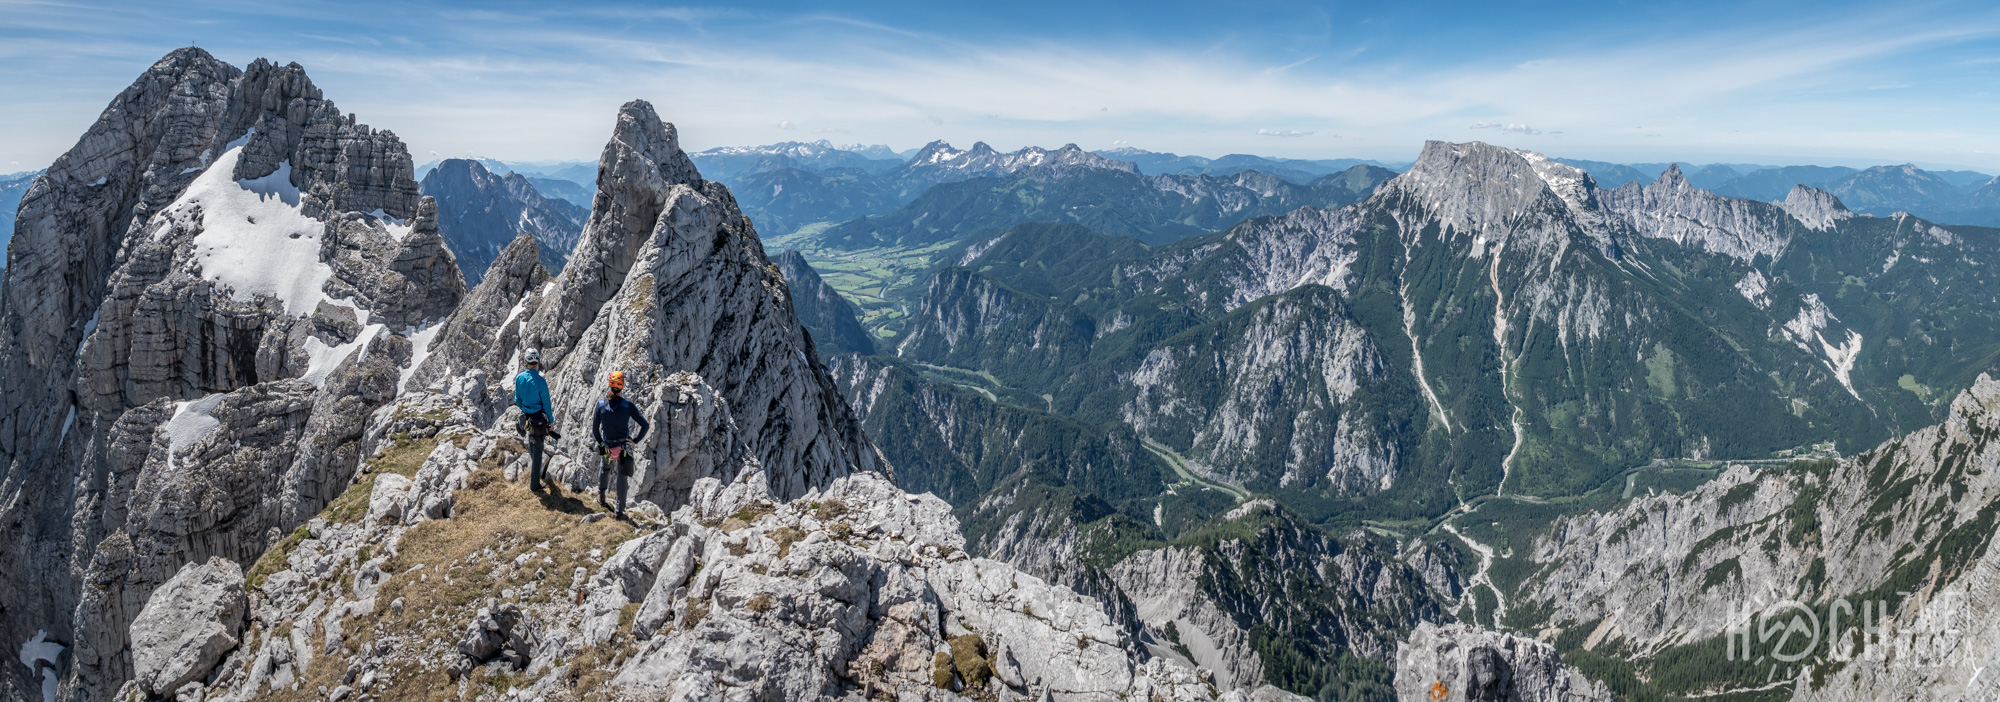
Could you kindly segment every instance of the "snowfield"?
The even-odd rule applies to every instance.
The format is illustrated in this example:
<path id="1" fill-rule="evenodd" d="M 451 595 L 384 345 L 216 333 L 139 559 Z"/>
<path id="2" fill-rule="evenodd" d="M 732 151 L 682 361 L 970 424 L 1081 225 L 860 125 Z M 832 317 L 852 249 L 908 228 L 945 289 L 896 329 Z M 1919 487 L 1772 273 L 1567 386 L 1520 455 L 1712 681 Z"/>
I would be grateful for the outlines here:
<path id="1" fill-rule="evenodd" d="M 203 277 L 230 287 L 232 298 L 245 303 L 267 294 L 281 301 L 287 315 L 310 315 L 325 297 L 321 287 L 332 275 L 331 267 L 320 261 L 320 242 L 327 225 L 300 212 L 300 191 L 292 184 L 290 163 L 282 164 L 275 172 L 260 178 L 239 181 L 232 178 L 243 147 L 237 146 L 223 153 L 160 216 L 171 217 L 198 206 L 203 229 L 193 242 Z"/>

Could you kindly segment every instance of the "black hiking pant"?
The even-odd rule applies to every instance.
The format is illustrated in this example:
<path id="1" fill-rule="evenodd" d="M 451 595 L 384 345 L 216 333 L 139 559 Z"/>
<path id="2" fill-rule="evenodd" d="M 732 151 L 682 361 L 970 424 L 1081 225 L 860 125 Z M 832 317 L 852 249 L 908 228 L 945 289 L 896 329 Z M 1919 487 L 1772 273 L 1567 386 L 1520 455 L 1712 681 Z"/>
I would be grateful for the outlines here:
<path id="1" fill-rule="evenodd" d="M 604 501 L 607 486 L 615 474 L 617 499 L 616 510 L 621 515 L 624 511 L 627 503 L 628 477 L 634 467 L 634 459 L 628 446 L 616 461 L 606 458 L 602 459 L 598 489 L 598 502 Z"/>

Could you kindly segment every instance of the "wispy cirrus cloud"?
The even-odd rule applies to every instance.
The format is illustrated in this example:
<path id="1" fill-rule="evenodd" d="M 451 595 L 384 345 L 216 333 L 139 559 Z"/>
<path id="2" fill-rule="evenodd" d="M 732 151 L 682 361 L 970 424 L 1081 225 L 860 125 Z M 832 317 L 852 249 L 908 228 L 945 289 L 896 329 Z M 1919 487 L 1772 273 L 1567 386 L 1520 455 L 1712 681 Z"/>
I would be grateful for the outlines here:
<path id="1" fill-rule="evenodd" d="M 1514 123 L 1505 123 L 1480 121 L 1472 124 L 1469 128 L 1474 129 L 1495 129 L 1529 135 L 1541 135 L 1542 131 L 1524 124 Z"/>
<path id="2" fill-rule="evenodd" d="M 963 22 L 930 26 L 900 11 L 794 12 L 779 8 L 649 8 L 597 3 L 570 10 L 363 4 L 355 7 L 305 4 L 271 11 L 224 4 L 164 9 L 128 5 L 112 15 L 56 6 L 9 6 L 0 28 L 0 86 L 17 126 L 0 136 L 0 157 L 46 161 L 69 144 L 106 101 L 163 51 L 193 39 L 238 65 L 258 56 L 301 63 L 341 106 L 429 151 L 498 153 L 521 160 L 594 154 L 609 129 L 612 109 L 632 97 L 650 98 L 692 147 L 771 142 L 792 131 L 835 125 L 858 140 L 907 147 L 937 138 L 1007 147 L 1072 142 L 1098 148 L 1122 141 L 1158 150 L 1216 154 L 1259 149 L 1272 155 L 1408 158 L 1425 139 L 1523 139 L 1536 148 L 1589 157 L 1744 153 L 1922 160 L 1960 153 L 1976 164 L 2000 151 L 2000 137 L 1980 123 L 2000 102 L 1961 87 L 2000 68 L 1973 60 L 1929 60 L 1992 49 L 2000 32 L 2000 12 L 1972 5 L 1930 14 L 1857 8 L 1816 23 L 1776 21 L 1585 41 L 1498 42 L 1462 48 L 1445 59 L 1386 52 L 1367 34 L 1340 34 L 1346 24 L 1310 20 L 1311 32 L 1269 30 L 1300 50 L 1274 53 L 1237 27 L 1198 43 L 1164 36 L 1203 35 L 1200 26 L 1080 42 L 1055 34 L 974 31 Z M 1339 131 L 1341 140 L 1294 138 Z M 1271 128 L 1271 124 L 1316 125 L 1312 130 Z"/>

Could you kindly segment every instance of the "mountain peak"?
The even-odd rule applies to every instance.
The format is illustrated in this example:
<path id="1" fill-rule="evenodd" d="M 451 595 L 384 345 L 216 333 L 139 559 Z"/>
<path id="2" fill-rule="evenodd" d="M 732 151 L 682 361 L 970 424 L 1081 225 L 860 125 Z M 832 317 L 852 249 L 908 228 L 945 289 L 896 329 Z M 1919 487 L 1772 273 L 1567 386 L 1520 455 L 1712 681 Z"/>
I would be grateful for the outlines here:
<path id="1" fill-rule="evenodd" d="M 676 127 L 660 119 L 651 104 L 644 100 L 634 100 L 622 105 L 618 112 L 613 136 L 600 157 L 600 179 L 607 170 L 622 167 L 627 159 L 636 158 L 644 162 L 639 171 L 652 171 L 644 175 L 663 179 L 656 187 L 662 190 L 669 184 L 698 185 L 703 181 L 694 164 L 680 147 Z"/>
<path id="2" fill-rule="evenodd" d="M 961 153 L 944 140 L 935 140 L 921 147 L 907 163 L 912 166 L 923 164 L 931 164 L 950 160 Z"/>
<path id="3" fill-rule="evenodd" d="M 1677 163 L 1669 165 L 1655 180 L 1650 187 L 1692 188 L 1692 186 Z"/>
<path id="4" fill-rule="evenodd" d="M 228 64 L 216 58 L 205 50 L 195 46 L 188 46 L 171 51 L 160 58 L 152 67 L 153 72 L 178 69 L 197 64 L 224 65 Z"/>
<path id="5" fill-rule="evenodd" d="M 1800 184 L 1794 186 L 1785 199 L 1776 203 L 1779 207 L 1809 229 L 1817 231 L 1827 231 L 1832 229 L 1837 221 L 1852 218 L 1853 214 L 1836 196 L 1824 190 L 1806 185 Z"/>
<path id="6" fill-rule="evenodd" d="M 1585 212 L 1595 210 L 1594 183 L 1582 170 L 1555 162 L 1538 153 L 1517 150 L 1481 142 L 1456 143 L 1431 140 L 1410 170 L 1383 184 L 1376 197 L 1409 196 L 1422 203 L 1442 221 L 1463 231 L 1481 232 L 1533 208 L 1544 195 L 1554 195 L 1569 209 Z M 1481 194 L 1477 197 L 1465 197 L 1472 192 Z"/>

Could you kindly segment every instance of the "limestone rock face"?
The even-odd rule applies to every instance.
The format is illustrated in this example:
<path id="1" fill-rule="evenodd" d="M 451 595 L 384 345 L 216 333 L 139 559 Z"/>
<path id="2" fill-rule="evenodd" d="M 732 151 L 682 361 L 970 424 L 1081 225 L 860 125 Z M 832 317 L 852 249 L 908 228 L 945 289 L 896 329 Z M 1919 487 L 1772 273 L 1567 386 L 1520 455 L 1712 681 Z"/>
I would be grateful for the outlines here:
<path id="1" fill-rule="evenodd" d="M 1817 188 L 1801 184 L 1795 185 L 1784 200 L 1779 201 L 1777 205 L 1804 226 L 1815 231 L 1830 231 L 1838 221 L 1851 218 L 1855 215 L 1832 194 Z"/>
<path id="2" fill-rule="evenodd" d="M 0 509 L 0 568 L 37 574 L 0 583 L 0 636 L 25 640 L 39 631 L 74 648 L 61 693 L 68 699 L 107 699 L 134 673 L 128 626 L 157 587 L 189 565 L 216 557 L 243 566 L 345 489 L 360 459 L 361 437 L 372 412 L 395 395 L 413 350 L 405 335 L 440 321 L 464 297 L 464 285 L 435 228 L 435 209 L 418 195 L 407 151 L 393 133 L 372 129 L 337 111 L 297 66 L 258 61 L 240 70 L 194 48 L 167 55 L 110 104 L 90 130 L 25 194 L 0 291 L 0 364 L 11 386 L 0 401 L 0 482 L 9 498 Z"/>
<path id="3" fill-rule="evenodd" d="M 1457 624 L 1439 626 L 1427 623 L 1418 626 L 1397 651 L 1395 684 L 1397 699 L 1406 702 L 1431 702 L 1442 698 L 1495 702 L 1608 702 L 1614 698 L 1604 683 L 1593 681 L 1561 663 L 1552 646 L 1529 639 Z M 1433 686 L 1441 686 L 1447 696 L 1434 695 Z"/>
<path id="4" fill-rule="evenodd" d="M 521 340 L 526 326 L 526 312 L 539 303 L 550 279 L 540 260 L 538 240 L 525 231 L 514 238 L 489 267 L 481 283 L 436 331 L 426 350 L 426 357 L 413 369 L 404 389 L 446 392 L 472 400 L 472 405 L 491 416 L 509 404 L 513 395 L 512 373 L 518 370 Z"/>
<path id="5" fill-rule="evenodd" d="M 1533 154 L 1477 142 L 1457 144 L 1431 140 L 1408 172 L 1383 184 L 1376 198 L 1402 199 L 1464 236 L 1484 237 L 1489 244 L 1522 234 L 1508 229 L 1526 229 L 1516 224 L 1522 215 L 1537 212 L 1589 211 L 1597 208 L 1595 183 L 1585 172 Z"/>
<path id="6" fill-rule="evenodd" d="M 675 132 L 641 100 L 621 108 L 616 129 L 601 158 L 597 206 L 568 265 L 528 316 L 525 346 L 540 348 L 554 398 L 561 450 L 573 456 L 592 455 L 591 416 L 610 372 L 625 373 L 627 393 L 657 426 L 671 427 L 681 420 L 669 417 L 670 376 L 683 370 L 699 374 L 726 402 L 741 442 L 767 470 L 774 494 L 791 499 L 835 477 L 859 471 L 886 470 L 825 370 L 795 316 L 782 275 L 766 257 L 753 229 L 722 185 L 702 180 L 678 145 Z M 657 430 L 636 448 L 641 471 L 685 485 L 701 467 L 680 465 L 665 447 L 673 440 Z M 665 499 L 663 507 L 678 506 L 678 499 Z"/>
<path id="7" fill-rule="evenodd" d="M 1230 688 L 1262 682 L 1264 675 L 1262 662 L 1250 649 L 1248 632 L 1210 598 L 1201 593 L 1199 583 L 1207 565 L 1198 550 L 1167 548 L 1138 553 L 1115 566 L 1111 574 L 1123 591 L 1135 601 L 1138 617 L 1156 629 L 1164 630 L 1168 623 L 1173 623 L 1179 636 L 1179 643 L 1187 649 L 1195 664 L 1216 671 L 1219 683 Z"/>
<path id="8" fill-rule="evenodd" d="M 247 605 L 242 571 L 231 561 L 213 557 L 204 563 L 191 563 L 156 590 L 131 626 L 135 681 L 141 690 L 154 695 L 168 694 L 206 675 L 237 644 L 245 619 Z"/>

